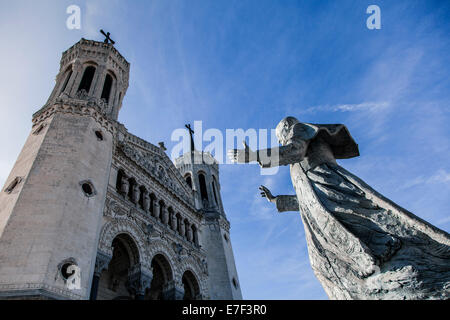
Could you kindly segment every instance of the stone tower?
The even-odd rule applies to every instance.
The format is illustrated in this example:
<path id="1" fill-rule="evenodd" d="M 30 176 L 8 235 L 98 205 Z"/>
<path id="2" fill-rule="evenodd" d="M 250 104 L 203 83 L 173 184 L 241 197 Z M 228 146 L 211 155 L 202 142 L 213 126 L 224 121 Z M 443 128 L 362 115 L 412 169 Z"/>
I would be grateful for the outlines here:
<path id="1" fill-rule="evenodd" d="M 0 297 L 30 298 L 85 299 L 89 296 L 97 252 L 97 247 L 111 165 L 115 124 L 122 101 L 128 86 L 129 64 L 111 44 L 83 39 L 63 53 L 55 86 L 46 104 L 32 116 L 33 127 L 0 195 Z M 68 289 L 67 278 L 61 276 L 74 274 L 74 266 L 78 267 L 80 277 L 79 282 L 75 281 L 72 289 Z"/>
<path id="2" fill-rule="evenodd" d="M 203 214 L 202 243 L 206 252 L 208 266 L 209 286 L 210 297 L 214 300 L 235 299 L 242 299 L 242 296 L 237 273 L 230 237 L 230 224 L 226 217 L 221 198 L 219 178 L 219 166 L 217 162 L 210 153 L 201 151 L 193 150 L 176 159 L 175 164 L 188 184 L 192 187 L 196 208 Z"/>
<path id="3" fill-rule="evenodd" d="M 218 166 L 210 155 L 196 152 L 192 154 L 202 157 L 198 164 L 176 167 L 167 154 L 163 142 L 158 147 L 130 133 L 117 117 L 128 86 L 129 64 L 111 44 L 83 39 L 63 53 L 54 89 L 45 105 L 33 115 L 31 132 L 0 194 L 0 299 L 76 299 L 109 300 L 235 299 L 242 298 L 229 237 L 229 225 L 221 203 Z M 192 179 L 183 179 L 190 172 Z"/>

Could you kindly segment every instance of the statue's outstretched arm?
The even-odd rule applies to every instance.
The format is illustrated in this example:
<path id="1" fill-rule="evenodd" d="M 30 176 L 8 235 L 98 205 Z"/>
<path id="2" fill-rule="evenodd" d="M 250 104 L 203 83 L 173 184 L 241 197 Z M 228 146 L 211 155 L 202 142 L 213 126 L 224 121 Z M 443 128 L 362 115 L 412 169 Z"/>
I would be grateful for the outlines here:
<path id="1" fill-rule="evenodd" d="M 306 153 L 308 145 L 308 142 L 300 139 L 296 139 L 290 141 L 287 145 L 268 149 L 258 150 L 257 153 L 257 161 L 261 167 L 266 168 L 279 166 L 284 165 L 292 164 L 301 161 L 304 157 Z"/>
<path id="2" fill-rule="evenodd" d="M 298 200 L 296 195 L 285 195 L 273 196 L 270 191 L 270 190 L 265 187 L 266 186 L 260 186 L 261 193 L 262 197 L 266 197 L 268 201 L 273 203 L 275 204 L 278 211 L 278 212 L 297 211 L 297 212 L 300 210 Z"/>
<path id="3" fill-rule="evenodd" d="M 283 146 L 255 151 L 252 151 L 244 141 L 244 149 L 233 149 L 228 151 L 228 156 L 233 162 L 242 163 L 248 163 L 253 161 L 257 161 L 261 167 L 266 168 L 295 163 L 301 161 L 305 156 L 309 142 L 299 139 L 293 139 Z"/>

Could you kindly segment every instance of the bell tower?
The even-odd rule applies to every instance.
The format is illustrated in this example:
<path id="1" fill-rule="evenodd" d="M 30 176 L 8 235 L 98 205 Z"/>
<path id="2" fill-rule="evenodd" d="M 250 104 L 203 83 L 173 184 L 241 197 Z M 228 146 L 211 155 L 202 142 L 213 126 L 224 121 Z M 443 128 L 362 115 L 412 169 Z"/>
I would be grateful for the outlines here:
<path id="1" fill-rule="evenodd" d="M 112 159 L 113 138 L 119 111 L 128 86 L 129 64 L 106 38 L 105 43 L 83 39 L 63 53 L 55 86 L 46 104 L 33 115 L 31 132 L 0 194 L 0 298 L 29 299 L 88 299 L 95 265 L 99 232 Z"/>
<path id="2" fill-rule="evenodd" d="M 83 39 L 63 53 L 60 65 L 60 70 L 56 78 L 56 84 L 46 104 L 43 109 L 49 104 L 69 99 L 85 101 L 91 105 L 96 105 L 100 110 L 108 119 L 117 120 L 124 96 L 128 87 L 129 75 L 129 64 L 114 47 L 111 43 L 100 42 Z"/>
<path id="3" fill-rule="evenodd" d="M 192 187 L 195 201 L 196 207 L 204 215 L 204 225 L 202 225 L 201 234 L 203 247 L 206 251 L 208 268 L 209 288 L 210 298 L 213 300 L 241 300 L 242 296 L 230 238 L 230 224 L 226 217 L 222 202 L 220 191 L 219 172 L 219 164 L 210 153 L 201 151 L 195 150 L 192 136 L 193 132 L 190 126 L 186 126 L 190 132 L 191 136 L 191 151 L 187 153 L 175 160 L 175 164 L 188 184 Z"/>

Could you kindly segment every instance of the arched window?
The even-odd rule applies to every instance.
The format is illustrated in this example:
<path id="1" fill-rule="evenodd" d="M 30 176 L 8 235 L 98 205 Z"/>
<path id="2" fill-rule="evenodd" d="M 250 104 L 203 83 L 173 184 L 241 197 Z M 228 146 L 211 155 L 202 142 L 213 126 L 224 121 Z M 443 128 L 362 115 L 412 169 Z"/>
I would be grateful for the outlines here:
<path id="1" fill-rule="evenodd" d="M 121 192 L 122 180 L 122 179 L 124 175 L 124 171 L 121 169 L 118 170 L 118 171 L 116 183 L 116 189 L 119 193 Z"/>
<path id="2" fill-rule="evenodd" d="M 181 213 L 177 213 L 176 215 L 177 223 L 177 229 L 179 230 L 177 230 L 179 234 L 182 234 L 183 232 L 182 227 L 183 229 L 182 222 L 183 220 L 180 214 Z"/>
<path id="3" fill-rule="evenodd" d="M 85 90 L 88 94 L 93 80 L 93 79 L 96 69 L 94 66 L 88 66 L 85 70 L 81 81 L 79 86 L 78 91 L 83 90 Z"/>
<path id="4" fill-rule="evenodd" d="M 159 201 L 159 207 L 160 205 L 159 210 L 160 210 L 159 215 L 160 220 L 163 222 L 164 217 L 163 216 L 165 208 L 165 202 L 162 200 Z"/>
<path id="5" fill-rule="evenodd" d="M 154 205 L 156 200 L 156 197 L 154 193 L 151 193 L 150 196 L 150 211 L 151 215 L 155 215 L 154 209 Z"/>
<path id="6" fill-rule="evenodd" d="M 109 103 L 113 81 L 113 79 L 111 75 L 107 74 L 105 78 L 104 84 L 101 96 L 102 99 L 105 99 L 106 103 Z"/>
<path id="7" fill-rule="evenodd" d="M 171 228 L 174 229 L 175 223 L 174 225 L 174 220 L 176 220 L 176 219 L 173 208 L 171 207 L 169 207 L 168 210 L 168 223 Z"/>
<path id="8" fill-rule="evenodd" d="M 135 297 L 131 296 L 127 286 L 128 276 L 128 270 L 140 262 L 139 250 L 135 240 L 130 235 L 123 233 L 121 233 L 116 236 L 112 242 L 112 258 L 107 266 L 105 266 L 101 272 L 97 296 L 91 297 L 91 299 L 102 300 L 130 300 Z"/>
<path id="9" fill-rule="evenodd" d="M 195 225 L 193 223 L 191 227 L 192 231 L 193 238 L 192 241 L 193 241 L 195 245 L 199 245 L 198 236 L 197 229 Z"/>
<path id="10" fill-rule="evenodd" d="M 201 199 L 204 200 L 208 200 L 207 188 L 206 187 L 206 182 L 204 174 L 201 173 L 197 176 L 199 177 L 200 189 Z"/>
<path id="11" fill-rule="evenodd" d="M 170 263 L 166 257 L 162 254 L 158 254 L 153 257 L 151 264 L 151 267 L 153 271 L 153 276 L 151 284 L 149 288 L 146 293 L 145 300 L 175 300 L 175 292 L 172 290 L 165 290 L 166 284 L 172 281 L 174 276 Z"/>
<path id="12" fill-rule="evenodd" d="M 64 92 L 71 77 L 73 73 L 72 69 L 71 68 L 68 72 L 68 75 L 67 75 L 62 88 L 61 91 L 62 92 Z"/>
<path id="13" fill-rule="evenodd" d="M 188 174 L 185 178 L 186 182 L 190 187 L 192 190 L 192 179 L 190 175 Z"/>
<path id="14" fill-rule="evenodd" d="M 200 288 L 197 280 L 193 273 L 191 271 L 187 270 L 188 271 L 185 271 L 182 277 L 182 281 L 184 288 L 184 293 L 183 300 L 196 300 L 201 298 L 200 293 Z"/>
<path id="15" fill-rule="evenodd" d="M 215 201 L 215 202 L 218 206 L 218 203 L 219 205 L 217 196 L 216 191 L 216 187 L 215 178 L 213 177 L 212 185 L 213 193 Z"/>

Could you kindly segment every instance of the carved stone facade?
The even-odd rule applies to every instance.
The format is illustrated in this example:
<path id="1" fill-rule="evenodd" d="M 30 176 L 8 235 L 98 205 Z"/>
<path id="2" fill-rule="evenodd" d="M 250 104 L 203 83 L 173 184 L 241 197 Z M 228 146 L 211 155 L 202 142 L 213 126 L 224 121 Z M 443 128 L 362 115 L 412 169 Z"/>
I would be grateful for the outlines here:
<path id="1" fill-rule="evenodd" d="M 186 180 L 186 167 L 176 167 L 166 154 L 163 145 L 156 146 L 131 134 L 117 119 L 128 84 L 129 64 L 111 44 L 82 39 L 63 54 L 55 87 L 46 104 L 33 115 L 33 126 L 29 137 L 0 195 L 0 298 L 91 299 L 231 299 L 242 298 L 237 282 L 237 274 L 231 248 L 223 245 L 223 233 L 229 240 L 229 225 L 222 207 L 217 163 L 204 163 L 190 166 L 194 182 Z M 67 276 L 63 269 L 72 264 L 81 270 L 79 274 L 80 286 L 74 289 L 67 288 Z M 201 171 L 203 181 L 201 194 L 197 175 Z"/>

